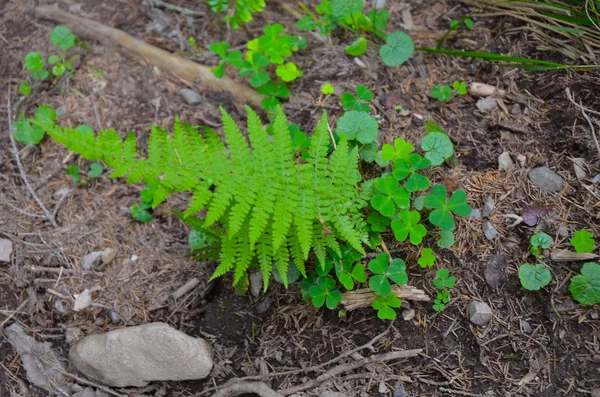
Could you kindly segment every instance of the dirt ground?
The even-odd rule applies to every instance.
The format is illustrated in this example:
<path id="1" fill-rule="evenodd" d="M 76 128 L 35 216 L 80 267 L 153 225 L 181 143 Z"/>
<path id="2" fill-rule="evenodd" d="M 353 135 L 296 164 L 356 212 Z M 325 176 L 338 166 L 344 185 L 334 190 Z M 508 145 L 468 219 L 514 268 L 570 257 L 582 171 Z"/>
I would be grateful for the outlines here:
<path id="1" fill-rule="evenodd" d="M 585 227 L 599 237 L 600 188 L 589 180 L 600 171 L 598 156 L 585 120 L 566 98 L 565 87 L 590 108 L 600 110 L 600 73 L 563 71 L 539 73 L 492 67 L 476 60 L 417 54 L 404 66 L 393 69 L 378 65 L 375 52 L 365 55 L 366 70 L 359 68 L 343 51 L 351 36 L 336 33 L 326 46 L 309 36 L 309 48 L 293 57 L 305 75 L 291 86 L 294 96 L 285 108 L 287 116 L 305 131 L 312 131 L 324 106 L 332 122 L 343 113 L 338 97 L 321 98 L 320 87 L 326 81 L 348 92 L 361 83 L 375 92 L 375 111 L 380 117 L 383 143 L 401 137 L 416 143 L 426 134 L 421 120 L 433 119 L 443 127 L 456 145 L 457 165 L 435 175 L 450 189 L 465 188 L 472 208 L 482 208 L 489 197 L 496 201 L 493 210 L 482 218 L 459 221 L 456 246 L 442 255 L 436 266 L 449 268 L 459 281 L 447 310 L 436 314 L 429 303 L 411 303 L 417 317 L 409 321 L 397 319 L 390 330 L 362 355 L 423 347 L 424 353 L 418 357 L 362 368 L 297 395 L 318 395 L 326 390 L 345 392 L 349 396 L 586 396 L 600 386 L 600 326 L 597 308 L 583 308 L 572 302 L 567 280 L 582 267 L 580 262 L 557 263 L 547 260 L 554 281 L 539 293 L 521 289 L 516 269 L 528 259 L 528 241 L 533 232 L 544 231 L 553 237 L 556 248 L 568 248 L 569 238 L 559 235 L 559 228 L 572 232 Z M 17 321 L 39 340 L 51 342 L 60 353 L 67 354 L 66 328 L 79 327 L 85 335 L 161 320 L 191 335 L 205 337 L 215 349 L 215 370 L 204 381 L 159 383 L 143 391 L 125 391 L 160 396 L 208 395 L 212 387 L 232 378 L 310 367 L 366 342 L 389 328 L 371 309 L 357 310 L 340 319 L 335 312 L 317 309 L 302 302 L 297 288 L 276 287 L 258 298 L 234 295 L 228 279 L 206 283 L 215 264 L 201 263 L 187 256 L 187 228 L 170 211 L 185 209 L 187 198 L 178 196 L 156 210 L 151 224 L 136 223 L 126 210 L 138 201 L 141 187 L 102 177 L 76 186 L 64 170 L 74 162 L 87 171 L 87 163 L 49 139 L 20 151 L 24 169 L 39 198 L 55 213 L 59 228 L 28 214 L 40 211 L 25 189 L 9 147 L 6 99 L 18 103 L 17 85 L 26 75 L 22 62 L 27 51 L 51 52 L 47 37 L 54 23 L 37 18 L 30 10 L 48 1 L 0 1 L 0 202 L 0 236 L 14 243 L 12 263 L 0 265 L 0 325 Z M 87 124 L 95 128 L 113 128 L 122 134 L 132 130 L 144 143 L 154 122 L 169 129 L 177 115 L 187 123 L 219 127 L 218 105 L 234 108 L 217 95 L 207 95 L 201 106 L 188 106 L 178 92 L 185 84 L 161 70 L 97 42 L 87 41 L 93 52 L 86 53 L 68 85 L 51 86 L 22 106 L 29 110 L 45 102 L 65 110 L 58 122 L 66 127 Z M 234 32 L 222 27 L 201 1 L 171 0 L 175 4 L 206 13 L 195 18 L 153 8 L 141 0 L 84 1 L 58 0 L 59 7 L 122 30 L 172 53 L 190 49 L 183 38 L 194 36 L 201 47 L 226 39 L 232 47 L 243 46 L 248 38 L 259 35 L 264 24 L 279 22 L 295 33 L 295 19 L 274 2 L 251 23 Z M 472 30 L 462 30 L 448 42 L 447 47 L 506 53 L 516 56 L 544 56 L 512 19 L 480 18 Z M 434 46 L 451 19 L 461 19 L 469 10 L 453 1 L 409 0 L 416 46 Z M 430 97 L 431 86 L 458 80 L 491 84 L 508 91 L 502 107 L 483 112 L 476 108 L 477 98 L 465 97 L 441 104 Z M 26 384 L 26 377 L 17 354 L 2 337 L 0 341 L 0 396 L 46 394 Z M 415 247 L 396 243 L 390 234 L 387 246 L 400 257 L 408 259 L 411 284 L 432 294 L 434 273 L 417 267 Z M 548 165 L 566 180 L 566 188 L 552 195 L 532 185 L 527 176 L 530 167 Z M 115 262 L 97 272 L 81 272 L 78 261 L 85 254 L 110 247 L 118 251 Z M 480 328 L 468 320 L 467 305 L 473 298 L 489 303 L 495 315 L 489 325 Z M 87 288 L 93 291 L 95 305 L 83 312 L 57 310 L 57 300 L 72 308 L 73 296 Z M 316 372 L 269 378 L 272 388 L 288 388 L 318 376 Z M 535 226 L 511 225 L 531 205 L 546 209 Z M 514 170 L 498 171 L 497 157 L 505 150 L 524 159 Z M 390 31 L 401 29 L 403 3 L 388 0 L 392 15 Z M 201 282 L 192 292 L 175 302 L 170 294 L 195 276 Z M 575 176 L 572 158 L 583 158 L 590 178 L 580 182 Z M 484 220 L 490 220 L 500 234 L 496 241 L 486 240 L 481 227 Z M 195 60 L 214 66 L 217 58 L 207 51 Z M 394 107 L 400 104 L 412 114 L 401 118 Z"/>

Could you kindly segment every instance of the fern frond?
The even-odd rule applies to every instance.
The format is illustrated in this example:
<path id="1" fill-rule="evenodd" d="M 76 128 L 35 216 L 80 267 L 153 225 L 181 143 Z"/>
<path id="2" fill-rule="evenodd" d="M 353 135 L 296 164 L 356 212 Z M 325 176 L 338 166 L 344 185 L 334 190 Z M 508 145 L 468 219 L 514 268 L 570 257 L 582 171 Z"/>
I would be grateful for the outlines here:
<path id="1" fill-rule="evenodd" d="M 271 275 L 273 267 L 273 263 L 270 246 L 267 242 L 271 239 L 265 238 L 257 242 L 256 247 L 256 258 L 260 266 L 262 272 L 263 278 L 264 291 L 266 292 Z"/>
<path id="2" fill-rule="evenodd" d="M 237 253 L 236 247 L 236 243 L 235 239 L 229 239 L 225 237 L 222 240 L 220 257 L 221 261 L 210 278 L 209 281 L 211 281 L 226 274 L 228 272 L 234 267 Z"/>
<path id="3" fill-rule="evenodd" d="M 204 182 L 201 182 L 195 187 L 193 195 L 188 208 L 185 212 L 186 216 L 194 214 L 200 212 L 206 205 L 210 200 L 212 196 L 212 192 L 210 191 L 208 183 Z"/>
<path id="4" fill-rule="evenodd" d="M 273 259 L 274 261 L 280 277 L 283 283 L 286 288 L 288 287 L 288 281 L 287 274 L 290 260 L 290 256 L 288 248 L 284 245 L 282 245 Z"/>
<path id="5" fill-rule="evenodd" d="M 250 247 L 248 243 L 248 234 L 241 234 L 239 238 L 237 238 L 236 261 L 234 272 L 234 280 L 233 284 L 236 285 L 243 277 L 247 272 L 247 270 L 254 256 L 254 251 Z"/>
<path id="6" fill-rule="evenodd" d="M 292 260 L 293 260 L 294 264 L 301 274 L 306 278 L 305 258 L 302 249 L 301 245 L 298 238 L 298 234 L 294 225 L 290 231 L 290 236 L 288 239 L 288 245 Z"/>
<path id="7" fill-rule="evenodd" d="M 326 265 L 326 258 L 327 254 L 326 247 L 327 245 L 323 233 L 323 228 L 319 223 L 315 223 L 314 225 L 312 247 L 321 267 L 324 268 Z"/>

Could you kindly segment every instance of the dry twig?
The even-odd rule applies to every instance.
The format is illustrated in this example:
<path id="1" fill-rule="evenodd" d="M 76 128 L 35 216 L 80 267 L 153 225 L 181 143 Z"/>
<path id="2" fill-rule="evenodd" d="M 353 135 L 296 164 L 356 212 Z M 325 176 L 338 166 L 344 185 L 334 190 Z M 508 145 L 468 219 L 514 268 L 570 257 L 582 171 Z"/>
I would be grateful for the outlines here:
<path id="1" fill-rule="evenodd" d="M 596 148 L 600 156 L 600 147 L 593 124 L 592 119 L 588 116 L 587 112 L 600 115 L 600 113 L 593 110 L 587 108 L 583 106 L 581 102 L 577 103 L 571 93 L 568 87 L 565 90 L 567 97 L 571 103 L 580 109 L 582 114 L 588 123 L 591 131 L 592 137 L 596 146 Z M 600 124 L 597 120 L 593 120 L 598 124 Z"/>

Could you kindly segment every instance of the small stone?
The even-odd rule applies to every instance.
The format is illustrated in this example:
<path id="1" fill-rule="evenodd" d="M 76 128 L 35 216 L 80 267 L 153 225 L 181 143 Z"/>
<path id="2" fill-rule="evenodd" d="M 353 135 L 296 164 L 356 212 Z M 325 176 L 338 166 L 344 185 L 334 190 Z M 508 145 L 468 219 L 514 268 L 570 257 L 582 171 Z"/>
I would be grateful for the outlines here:
<path id="1" fill-rule="evenodd" d="M 192 337 L 163 323 L 151 323 L 138 326 L 123 328 L 105 333 L 92 335 L 86 337 L 71 347 L 69 355 L 69 362 L 90 380 L 109 386 L 120 387 L 134 386 L 142 387 L 153 381 L 174 381 L 203 379 L 209 375 L 213 365 L 212 350 L 204 339 Z"/>
<path id="2" fill-rule="evenodd" d="M 262 272 L 254 272 L 249 274 L 250 290 L 251 294 L 255 297 L 258 297 L 263 287 L 263 277 Z"/>
<path id="3" fill-rule="evenodd" d="M 407 395 L 405 390 L 403 384 L 399 382 L 395 389 L 394 389 L 392 397 L 407 397 Z"/>
<path id="4" fill-rule="evenodd" d="M 519 165 L 521 168 L 525 168 L 526 166 L 526 159 L 527 159 L 525 155 L 521 154 L 517 154 L 517 161 Z"/>
<path id="5" fill-rule="evenodd" d="M 138 256 L 136 255 L 132 255 L 130 258 L 130 259 L 132 262 L 136 262 L 138 260 Z"/>
<path id="6" fill-rule="evenodd" d="M 415 317 L 415 313 L 416 314 L 414 309 L 408 309 L 402 311 L 402 316 L 405 321 L 409 321 L 413 319 Z"/>
<path id="7" fill-rule="evenodd" d="M 76 296 L 75 294 L 75 300 L 73 310 L 75 311 L 79 311 L 84 309 L 91 305 L 92 301 L 92 298 L 91 293 L 89 289 L 86 289 Z"/>
<path id="8" fill-rule="evenodd" d="M 517 103 L 513 104 L 513 105 L 511 109 L 511 113 L 514 115 L 518 115 L 521 114 L 521 109 L 519 104 Z"/>
<path id="9" fill-rule="evenodd" d="M 96 393 L 94 389 L 90 387 L 88 387 L 72 395 L 72 397 L 97 397 Z"/>
<path id="10" fill-rule="evenodd" d="M 497 108 L 498 104 L 495 97 L 486 97 L 486 98 L 482 98 L 478 100 L 476 104 L 477 108 L 481 111 L 485 111 L 490 110 Z"/>
<path id="11" fill-rule="evenodd" d="M 69 10 L 70 13 L 80 13 L 82 10 L 82 5 L 80 4 L 73 4 L 71 5 L 70 5 L 68 10 Z M 59 115 L 58 117 L 60 117 Z"/>
<path id="12" fill-rule="evenodd" d="M 321 393 L 320 392 L 319 397 L 346 397 L 346 395 L 344 393 L 331 391 L 325 391 Z"/>
<path id="13" fill-rule="evenodd" d="M 80 340 L 84 336 L 83 332 L 80 328 L 74 327 L 67 327 L 65 331 L 65 340 L 69 345 L 74 343 Z"/>
<path id="14" fill-rule="evenodd" d="M 198 105 L 203 102 L 203 98 L 200 94 L 193 90 L 186 88 L 182 88 L 184 89 L 179 90 L 179 92 L 184 98 L 187 104 L 193 106 Z"/>
<path id="15" fill-rule="evenodd" d="M 13 245 L 11 241 L 7 239 L 0 239 L 0 262 L 10 262 L 11 254 L 13 250 Z"/>
<path id="16" fill-rule="evenodd" d="M 109 313 L 108 313 L 111 323 L 116 324 L 120 322 L 120 317 L 118 313 L 114 311 L 109 311 Z"/>
<path id="17" fill-rule="evenodd" d="M 567 226 L 563 223 L 561 223 L 558 228 L 557 232 L 559 236 L 564 237 L 570 237 L 570 234 Z"/>
<path id="18" fill-rule="evenodd" d="M 271 296 L 267 296 L 256 306 L 256 310 L 258 314 L 263 314 L 267 312 L 270 308 L 271 307 L 273 302 L 273 298 Z"/>
<path id="19" fill-rule="evenodd" d="M 412 120 L 414 125 L 417 127 L 422 127 L 424 124 L 425 123 L 424 118 L 423 116 L 417 113 L 414 113 L 413 116 Z"/>
<path id="20" fill-rule="evenodd" d="M 62 302 L 60 299 L 56 299 L 53 306 L 59 313 L 65 313 L 65 311 L 66 311 Z"/>
<path id="21" fill-rule="evenodd" d="M 116 256 L 117 252 L 115 249 L 111 248 L 107 248 L 102 252 L 101 259 L 103 264 L 106 265 L 110 264 L 114 259 Z"/>
<path id="22" fill-rule="evenodd" d="M 381 394 L 384 394 L 388 392 L 388 390 L 387 386 L 386 386 L 384 381 L 380 381 L 379 384 L 378 388 L 378 392 Z"/>
<path id="23" fill-rule="evenodd" d="M 484 216 L 488 216 L 493 212 L 495 205 L 495 201 L 493 197 L 489 196 L 486 200 L 486 201 L 482 210 L 482 215 Z"/>
<path id="24" fill-rule="evenodd" d="M 520 322 L 521 330 L 525 333 L 530 333 L 532 332 L 532 328 L 530 324 L 525 320 L 521 320 Z"/>
<path id="25" fill-rule="evenodd" d="M 99 265 L 102 261 L 102 257 L 103 251 L 97 251 L 90 253 L 81 258 L 80 263 L 80 267 L 84 270 L 93 270 L 93 268 Z"/>
<path id="26" fill-rule="evenodd" d="M 472 323 L 482 326 L 487 324 L 492 318 L 492 313 L 491 309 L 487 303 L 479 301 L 474 301 L 469 302 L 468 308 L 469 318 Z"/>
<path id="27" fill-rule="evenodd" d="M 99 327 L 104 327 L 105 323 L 105 318 L 103 317 L 99 317 L 95 320 L 94 324 Z"/>
<path id="28" fill-rule="evenodd" d="M 482 226 L 482 229 L 486 238 L 491 241 L 496 239 L 498 236 L 498 232 L 490 221 L 485 221 Z"/>
<path id="29" fill-rule="evenodd" d="M 498 158 L 498 165 L 499 163 L 498 169 L 501 170 L 505 170 L 514 169 L 515 165 L 511 157 L 509 152 L 503 152 Z"/>
<path id="30" fill-rule="evenodd" d="M 505 256 L 502 254 L 495 254 L 490 257 L 486 263 L 484 271 L 484 276 L 486 281 L 491 287 L 496 288 L 500 286 L 506 279 L 505 269 L 506 267 Z"/>
<path id="31" fill-rule="evenodd" d="M 530 170 L 528 174 L 529 178 L 534 185 L 548 190 L 552 192 L 557 192 L 561 191 L 564 185 L 564 179 L 547 167 L 543 166 L 544 167 L 538 167 Z"/>
<path id="32" fill-rule="evenodd" d="M 409 301 L 405 300 L 402 300 L 401 303 L 401 308 L 404 309 L 411 309 L 411 305 Z"/>
<path id="33" fill-rule="evenodd" d="M 482 211 L 479 209 L 472 209 L 472 210 L 469 216 L 470 219 L 478 219 L 482 218 Z"/>
<path id="34" fill-rule="evenodd" d="M 59 106 L 55 109 L 57 118 L 64 117 L 66 114 L 66 106 L 64 105 L 60 105 L 62 106 Z M 79 6 L 81 6 L 80 4 Z"/>

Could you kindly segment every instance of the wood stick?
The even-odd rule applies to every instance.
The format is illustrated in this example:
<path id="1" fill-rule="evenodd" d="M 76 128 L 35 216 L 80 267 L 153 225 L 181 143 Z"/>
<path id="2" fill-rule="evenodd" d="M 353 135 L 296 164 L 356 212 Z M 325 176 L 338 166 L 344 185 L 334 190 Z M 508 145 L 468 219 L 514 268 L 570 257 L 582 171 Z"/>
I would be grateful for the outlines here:
<path id="1" fill-rule="evenodd" d="M 355 310 L 356 309 L 371 306 L 377 295 L 370 289 L 360 289 L 356 290 L 343 292 L 343 294 L 341 303 L 347 311 Z M 402 286 L 394 285 L 392 288 L 392 293 L 396 295 L 398 298 L 403 299 L 417 301 L 430 301 L 430 297 L 422 290 L 408 285 Z"/>
<path id="2" fill-rule="evenodd" d="M 225 76 L 219 79 L 214 76 L 209 67 L 198 64 L 190 60 L 179 57 L 169 52 L 139 40 L 118 29 L 112 28 L 91 20 L 71 14 L 53 6 L 40 6 L 35 9 L 35 13 L 40 17 L 49 19 L 65 25 L 73 31 L 78 37 L 94 40 L 98 40 L 106 44 L 115 45 L 123 52 L 141 57 L 145 59 L 152 64 L 190 84 L 197 83 L 204 89 L 208 88 L 213 90 L 230 92 L 242 104 L 249 104 L 255 107 L 261 107 L 261 103 L 265 96 L 259 94 L 250 87 L 240 84 Z"/>

